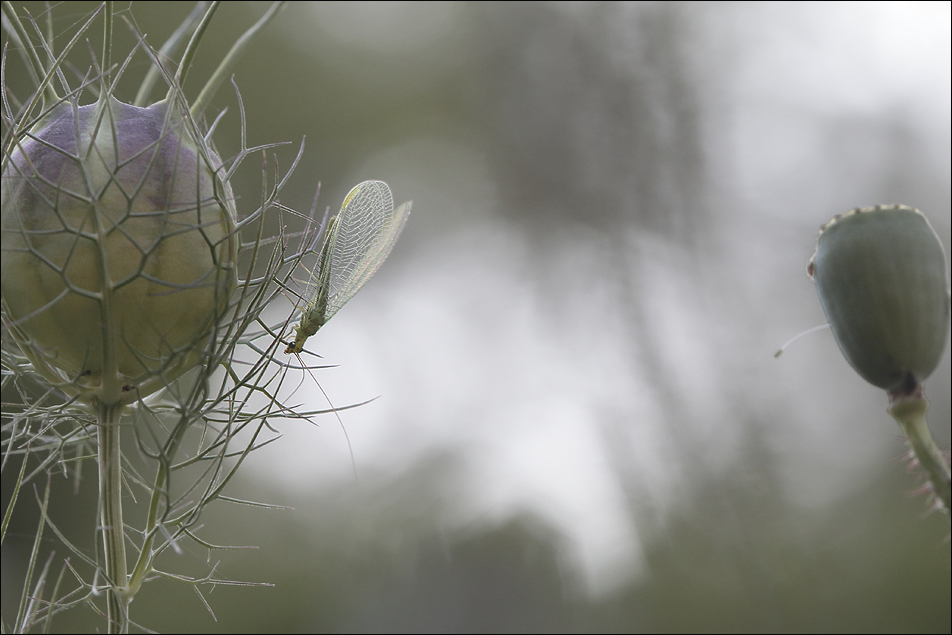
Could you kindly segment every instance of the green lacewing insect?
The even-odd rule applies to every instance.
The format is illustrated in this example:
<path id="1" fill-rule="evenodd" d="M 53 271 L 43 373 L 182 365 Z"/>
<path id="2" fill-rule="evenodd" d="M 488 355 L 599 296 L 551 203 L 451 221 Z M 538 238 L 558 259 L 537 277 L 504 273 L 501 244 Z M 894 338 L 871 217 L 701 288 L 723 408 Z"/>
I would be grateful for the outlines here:
<path id="1" fill-rule="evenodd" d="M 345 196 L 340 212 L 329 221 L 316 266 L 311 275 L 308 287 L 312 294 L 303 311 L 300 324 L 296 329 L 296 337 L 284 352 L 298 354 L 302 351 L 307 338 L 314 334 L 336 314 L 376 272 L 392 250 L 405 225 L 411 210 L 411 202 L 406 202 L 395 210 L 390 189 L 383 181 L 370 180 L 358 184 Z"/>
<path id="2" fill-rule="evenodd" d="M 816 250 L 806 270 L 815 281 L 820 301 L 841 351 L 854 369 L 868 382 L 893 394 L 911 393 L 934 371 L 944 350 L 950 313 L 949 281 L 942 244 L 929 222 L 919 210 L 903 205 L 880 206 L 855 209 L 834 218 L 820 229 Z"/>

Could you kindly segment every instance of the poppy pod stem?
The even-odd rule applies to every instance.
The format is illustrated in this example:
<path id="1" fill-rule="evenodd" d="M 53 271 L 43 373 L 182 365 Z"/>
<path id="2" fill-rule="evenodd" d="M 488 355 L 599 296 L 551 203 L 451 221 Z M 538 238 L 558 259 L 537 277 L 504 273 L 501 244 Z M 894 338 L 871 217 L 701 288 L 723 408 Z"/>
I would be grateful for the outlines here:
<path id="1" fill-rule="evenodd" d="M 926 418 L 928 403 L 924 397 L 920 388 L 912 394 L 893 397 L 888 412 L 894 417 L 901 428 L 919 464 L 926 474 L 931 484 L 934 495 L 944 511 L 949 514 L 952 492 L 952 475 L 948 464 L 933 439 L 928 426 Z"/>

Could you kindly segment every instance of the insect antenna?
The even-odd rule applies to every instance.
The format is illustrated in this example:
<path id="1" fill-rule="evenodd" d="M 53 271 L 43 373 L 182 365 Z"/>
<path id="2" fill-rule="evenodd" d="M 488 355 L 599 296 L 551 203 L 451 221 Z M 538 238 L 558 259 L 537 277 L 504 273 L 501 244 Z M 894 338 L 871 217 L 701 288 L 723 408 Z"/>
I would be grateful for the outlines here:
<path id="1" fill-rule="evenodd" d="M 773 354 L 775 358 L 779 358 L 787 348 L 802 337 L 827 328 L 830 328 L 830 324 L 826 323 L 803 331 L 792 338 Z"/>

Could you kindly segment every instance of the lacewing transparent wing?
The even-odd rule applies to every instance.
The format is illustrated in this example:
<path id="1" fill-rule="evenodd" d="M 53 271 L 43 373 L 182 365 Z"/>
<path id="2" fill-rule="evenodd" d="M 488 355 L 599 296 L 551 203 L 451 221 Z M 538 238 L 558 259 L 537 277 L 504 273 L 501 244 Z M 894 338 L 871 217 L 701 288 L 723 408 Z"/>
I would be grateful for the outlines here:
<path id="1" fill-rule="evenodd" d="M 329 221 L 316 267 L 312 273 L 309 288 L 311 296 L 302 314 L 301 324 L 297 327 L 295 341 L 286 349 L 286 353 L 300 353 L 303 349 L 305 341 L 331 319 L 342 306 L 348 302 L 379 268 L 391 251 L 406 223 L 411 209 L 411 202 L 405 203 L 395 210 L 391 192 L 386 183 L 372 180 L 363 182 L 354 187 L 344 199 L 340 212 Z"/>

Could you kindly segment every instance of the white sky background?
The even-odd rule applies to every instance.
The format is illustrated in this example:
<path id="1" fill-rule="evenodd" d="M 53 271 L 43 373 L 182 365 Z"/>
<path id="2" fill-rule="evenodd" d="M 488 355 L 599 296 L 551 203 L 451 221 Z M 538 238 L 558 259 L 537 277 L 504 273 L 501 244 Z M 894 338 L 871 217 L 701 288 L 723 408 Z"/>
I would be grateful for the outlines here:
<path id="1" fill-rule="evenodd" d="M 699 83 L 701 125 L 716 231 L 704 235 L 700 253 L 688 253 L 660 235 L 622 224 L 610 237 L 559 217 L 544 229 L 544 249 L 530 223 L 516 223 L 486 146 L 432 125 L 393 143 L 370 148 L 362 164 L 322 201 L 335 207 L 349 186 L 370 177 L 390 182 L 396 202 L 414 198 L 414 209 L 400 242 L 376 277 L 307 344 L 339 368 L 317 372 L 321 385 L 337 406 L 382 396 L 371 404 L 342 413 L 362 482 L 398 477 L 432 454 L 446 451 L 460 460 L 454 492 L 439 508 L 446 528 L 485 527 L 529 511 L 562 533 L 565 564 L 596 595 L 639 572 L 642 520 L 632 513 L 625 492 L 633 479 L 662 511 L 682 492 L 695 454 L 683 454 L 686 439 L 702 452 L 706 470 L 732 464 L 743 447 L 738 419 L 755 417 L 777 452 L 788 493 L 798 505 L 826 505 L 847 494 L 870 472 L 899 452 L 898 430 L 885 412 L 885 395 L 862 382 L 843 361 L 828 331 L 805 338 L 776 361 L 772 352 L 795 333 L 825 321 L 805 269 L 819 225 L 854 206 L 901 202 L 922 208 L 949 249 L 950 216 L 950 16 L 948 3 L 757 4 L 687 5 L 690 45 L 685 62 Z M 344 68 L 383 93 L 416 90 L 467 67 L 474 37 L 463 5 L 329 4 L 295 13 L 302 55 L 367 61 Z M 298 492 L 294 505 L 302 510 L 308 492 L 355 488 L 347 445 L 337 422 L 325 417 L 319 430 L 285 425 L 285 438 L 256 457 L 257 474 Z M 622 69 L 637 48 L 642 7 L 625 5 L 596 13 L 583 5 L 550 9 L 583 34 L 595 24 L 612 62 Z M 638 279 L 642 316 L 661 352 L 662 369 L 650 368 L 632 334 L 620 280 Z M 949 443 L 949 352 L 926 390 L 935 401 L 930 421 L 940 443 Z M 889 165 L 905 162 L 907 150 L 922 163 L 922 188 L 909 190 L 890 182 Z M 666 372 L 679 403 L 677 431 L 649 381 L 653 372 Z M 387 56 L 411 70 L 404 75 L 374 75 L 374 56 Z M 607 272 L 604 254 L 620 244 L 632 246 L 620 260 L 625 271 Z M 326 405 L 308 377 L 297 396 L 316 408 Z M 908 199 L 882 199 L 898 191 Z"/>

